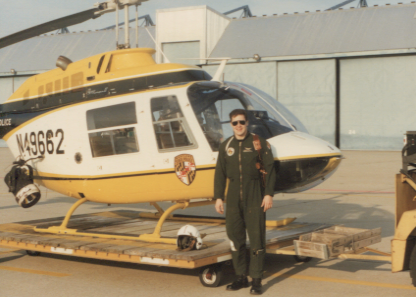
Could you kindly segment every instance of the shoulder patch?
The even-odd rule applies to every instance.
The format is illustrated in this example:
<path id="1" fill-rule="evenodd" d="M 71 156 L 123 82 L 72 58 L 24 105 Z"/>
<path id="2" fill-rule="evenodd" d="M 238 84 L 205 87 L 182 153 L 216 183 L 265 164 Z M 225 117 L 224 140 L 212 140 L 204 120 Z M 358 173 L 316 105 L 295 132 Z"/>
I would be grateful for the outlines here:
<path id="1" fill-rule="evenodd" d="M 227 149 L 227 154 L 228 156 L 232 156 L 233 155 L 235 151 L 234 148 L 231 147 Z"/>

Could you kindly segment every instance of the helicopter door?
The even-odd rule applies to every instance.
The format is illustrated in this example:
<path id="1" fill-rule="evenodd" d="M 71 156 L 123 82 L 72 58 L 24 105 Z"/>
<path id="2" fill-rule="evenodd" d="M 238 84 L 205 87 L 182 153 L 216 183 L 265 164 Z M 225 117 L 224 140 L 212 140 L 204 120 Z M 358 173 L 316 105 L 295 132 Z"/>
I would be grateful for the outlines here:
<path id="1" fill-rule="evenodd" d="M 187 149 L 196 148 L 196 142 L 184 117 L 178 102 L 177 96 L 163 96 L 165 97 L 151 98 L 151 107 L 153 124 L 157 143 L 159 151 L 162 152 Z"/>
<path id="2" fill-rule="evenodd" d="M 136 134 L 136 130 L 132 125 L 137 124 L 135 101 L 126 103 L 115 105 L 89 110 L 87 112 L 87 124 L 88 130 L 92 130 L 89 134 L 89 140 L 93 157 L 99 157 L 139 152 L 139 148 Z"/>

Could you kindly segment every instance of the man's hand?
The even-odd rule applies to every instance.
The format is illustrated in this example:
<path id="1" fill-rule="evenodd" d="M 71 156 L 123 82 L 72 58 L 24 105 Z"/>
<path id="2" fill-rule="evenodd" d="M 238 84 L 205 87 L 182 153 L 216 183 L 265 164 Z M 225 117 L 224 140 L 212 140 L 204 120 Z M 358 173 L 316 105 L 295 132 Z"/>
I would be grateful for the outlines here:
<path id="1" fill-rule="evenodd" d="M 264 211 L 265 213 L 268 209 L 272 208 L 273 204 L 273 197 L 269 195 L 265 195 L 263 201 L 261 205 L 261 207 L 264 207 Z"/>
<path id="2" fill-rule="evenodd" d="M 216 199 L 216 202 L 215 207 L 216 211 L 220 214 L 224 214 L 224 204 L 222 199 Z"/>

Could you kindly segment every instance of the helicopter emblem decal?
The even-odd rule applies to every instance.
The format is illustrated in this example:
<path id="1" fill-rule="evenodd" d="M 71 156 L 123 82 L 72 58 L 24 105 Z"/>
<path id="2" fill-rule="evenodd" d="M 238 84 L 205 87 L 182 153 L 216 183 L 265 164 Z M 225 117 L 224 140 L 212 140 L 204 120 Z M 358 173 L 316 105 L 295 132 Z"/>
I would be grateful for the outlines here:
<path id="1" fill-rule="evenodd" d="M 194 181 L 196 175 L 196 171 L 195 162 L 193 156 L 188 154 L 183 154 L 176 156 L 174 161 L 175 167 L 175 171 L 177 176 L 184 184 L 189 185 Z"/>

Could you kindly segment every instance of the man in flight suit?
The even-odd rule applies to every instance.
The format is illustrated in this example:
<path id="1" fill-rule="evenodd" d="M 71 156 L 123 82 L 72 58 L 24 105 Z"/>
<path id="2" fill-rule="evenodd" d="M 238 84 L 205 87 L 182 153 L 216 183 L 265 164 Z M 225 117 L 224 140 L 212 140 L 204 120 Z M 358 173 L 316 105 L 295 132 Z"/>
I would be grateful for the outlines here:
<path id="1" fill-rule="evenodd" d="M 220 145 L 214 180 L 214 193 L 216 200 L 215 208 L 218 213 L 223 214 L 224 210 L 223 202 L 225 197 L 226 181 L 229 180 L 228 189 L 226 196 L 227 207 L 226 214 L 226 226 L 227 234 L 230 240 L 233 264 L 237 277 L 232 284 L 227 286 L 227 290 L 237 290 L 249 286 L 246 274 L 247 269 L 246 256 L 246 229 L 250 240 L 250 259 L 249 274 L 253 280 L 250 294 L 262 295 L 261 281 L 265 256 L 265 212 L 272 207 L 272 198 L 274 194 L 274 185 L 276 177 L 272 152 L 267 141 L 257 136 L 261 144 L 260 154 L 266 173 L 263 187 L 261 174 L 256 165 L 259 161 L 259 154 L 256 150 L 253 143 L 255 136 L 247 131 L 248 124 L 246 110 L 236 109 L 230 113 L 231 124 L 235 134 Z"/>

